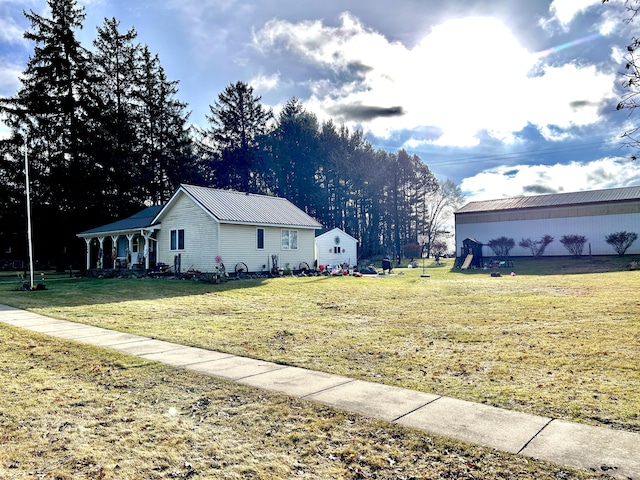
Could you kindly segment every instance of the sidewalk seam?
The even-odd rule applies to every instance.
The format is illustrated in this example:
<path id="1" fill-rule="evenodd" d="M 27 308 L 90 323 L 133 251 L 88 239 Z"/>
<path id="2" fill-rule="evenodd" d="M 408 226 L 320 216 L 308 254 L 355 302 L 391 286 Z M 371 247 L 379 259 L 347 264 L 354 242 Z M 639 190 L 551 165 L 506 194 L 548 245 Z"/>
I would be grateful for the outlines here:
<path id="1" fill-rule="evenodd" d="M 442 398 L 444 398 L 442 396 L 438 396 L 432 400 L 425 403 L 403 414 L 392 420 L 390 421 L 393 423 L 397 422 L 399 420 L 404 417 L 413 413 L 429 405 Z"/>
<path id="2" fill-rule="evenodd" d="M 517 452 L 517 454 L 521 454 L 530 444 L 530 443 L 538 437 L 555 419 L 551 418 L 533 437 L 527 441 L 523 447 Z"/>
<path id="3" fill-rule="evenodd" d="M 241 381 L 245 379 L 251 378 L 267 374 L 268 373 L 282 370 L 287 368 L 291 368 L 290 366 L 281 364 L 273 363 L 274 362 L 261 361 L 262 362 L 278 366 L 281 368 L 275 368 L 271 370 L 258 372 L 240 377 L 234 377 L 232 381 Z M 250 358 L 248 357 L 242 357 L 236 355 L 236 357 L 241 358 Z M 255 360 L 257 362 L 261 362 L 259 360 L 251 358 L 251 360 Z"/>
<path id="4" fill-rule="evenodd" d="M 189 367 L 199 365 L 204 363 L 213 362 L 229 358 L 234 355 L 228 355 L 230 356 L 213 359 L 209 359 L 191 363 L 176 365 L 171 363 L 156 359 L 147 359 L 149 360 L 157 362 L 174 368 L 178 368 L 189 369 Z M 154 353 L 144 354 L 147 355 L 154 355 Z M 211 376 L 216 376 L 215 374 Z"/>
<path id="5" fill-rule="evenodd" d="M 299 397 L 299 398 L 304 399 L 307 397 L 323 392 L 342 386 L 352 383 L 356 381 L 356 379 L 347 379 L 346 381 L 338 384 L 327 387 L 322 389 Z"/>

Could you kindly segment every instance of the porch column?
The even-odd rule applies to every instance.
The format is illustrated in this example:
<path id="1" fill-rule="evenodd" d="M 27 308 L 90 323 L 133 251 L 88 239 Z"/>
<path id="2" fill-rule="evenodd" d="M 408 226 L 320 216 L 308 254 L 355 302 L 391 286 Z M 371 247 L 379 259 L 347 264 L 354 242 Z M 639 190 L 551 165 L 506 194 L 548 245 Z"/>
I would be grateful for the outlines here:
<path id="1" fill-rule="evenodd" d="M 116 268 L 117 248 L 117 241 L 119 236 L 117 235 L 113 235 L 111 236 L 112 242 L 112 250 L 111 254 L 112 264 L 112 268 L 114 269 Z"/>
<path id="2" fill-rule="evenodd" d="M 97 268 L 101 270 L 103 269 L 104 253 L 104 243 L 105 237 L 98 237 L 99 244 L 98 261 Z"/>
<path id="3" fill-rule="evenodd" d="M 144 243 L 144 248 L 143 253 L 144 251 L 145 266 L 145 270 L 149 270 L 150 266 L 150 239 L 151 235 L 148 233 L 143 233 Z"/>
<path id="4" fill-rule="evenodd" d="M 127 234 L 126 236 L 128 240 L 128 254 L 129 254 L 127 258 L 128 268 L 132 268 L 133 258 L 133 242 L 134 234 Z"/>
<path id="5" fill-rule="evenodd" d="M 90 238 L 85 237 L 84 239 L 86 243 L 86 268 L 88 272 L 91 268 L 90 261 L 91 256 L 90 253 L 90 246 L 92 239 Z"/>

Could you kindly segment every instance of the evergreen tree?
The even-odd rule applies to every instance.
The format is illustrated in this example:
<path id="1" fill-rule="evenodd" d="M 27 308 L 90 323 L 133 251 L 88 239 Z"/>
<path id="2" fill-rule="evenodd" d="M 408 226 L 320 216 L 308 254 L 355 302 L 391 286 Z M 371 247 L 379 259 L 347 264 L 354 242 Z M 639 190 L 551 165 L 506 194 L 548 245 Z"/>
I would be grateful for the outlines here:
<path id="1" fill-rule="evenodd" d="M 211 114 L 207 118 L 211 125 L 208 134 L 213 147 L 210 153 L 213 159 L 212 164 L 216 186 L 254 192 L 263 190 L 266 182 L 264 175 L 264 165 L 260 163 L 261 157 L 259 153 L 269 129 L 269 122 L 273 116 L 271 110 L 266 110 L 260 103 L 261 97 L 254 97 L 253 88 L 246 83 L 240 81 L 229 85 L 219 96 L 214 105 L 210 107 Z"/>
<path id="2" fill-rule="evenodd" d="M 317 171 L 319 167 L 320 159 L 318 154 L 319 144 L 319 128 L 316 116 L 306 111 L 300 101 L 292 97 L 284 106 L 278 118 L 278 122 L 270 137 L 271 162 L 269 176 L 274 179 L 274 190 L 279 196 L 287 198 L 300 208 L 305 209 L 309 214 L 314 214 L 314 205 L 318 198 Z"/>
<path id="3" fill-rule="evenodd" d="M 24 147 L 24 143 L 20 147 L 21 137 L 15 137 L 0 141 L 0 251 L 23 258 L 26 257 L 26 227 L 25 182 L 23 170 L 24 163 L 15 155 Z"/>
<path id="4" fill-rule="evenodd" d="M 140 152 L 137 128 L 140 122 L 140 117 L 136 93 L 139 88 L 139 76 L 138 69 L 140 46 L 134 43 L 137 35 L 134 29 L 121 33 L 119 29 L 119 22 L 114 18 L 105 20 L 103 26 L 97 29 L 97 36 L 94 42 L 93 66 L 99 81 L 96 86 L 97 102 L 93 116 L 96 148 L 93 153 L 100 168 L 105 203 L 110 206 L 110 216 L 114 218 L 120 217 L 137 207 L 142 202 L 133 195 L 134 182 L 140 163 Z"/>
<path id="5" fill-rule="evenodd" d="M 48 0 L 50 18 L 31 12 L 25 14 L 31 25 L 24 37 L 34 43 L 34 51 L 21 78 L 22 86 L 14 97 L 0 100 L 0 108 L 12 130 L 12 141 L 5 143 L 4 154 L 10 167 L 19 172 L 23 153 L 20 147 L 27 138 L 32 186 L 32 197 L 36 251 L 44 244 L 58 255 L 75 243 L 74 234 L 87 218 L 100 209 L 99 186 L 95 184 L 96 169 L 91 157 L 92 137 L 89 128 L 88 115 L 92 108 L 92 88 L 94 81 L 91 71 L 89 54 L 76 39 L 75 32 L 81 28 L 85 15 L 82 7 L 77 6 L 77 0 Z M 50 235 L 55 230 L 59 235 Z"/>
<path id="6" fill-rule="evenodd" d="M 135 43 L 136 32 L 132 29 L 122 34 L 116 19 L 107 19 L 97 31 L 93 55 L 80 45 L 75 36 L 85 17 L 76 0 L 48 0 L 50 18 L 32 12 L 24 13 L 32 25 L 24 36 L 35 44 L 22 78 L 22 86 L 15 96 L 0 100 L 0 114 L 12 130 L 12 137 L 0 143 L 1 163 L 0 215 L 7 219 L 6 212 L 26 210 L 15 206 L 24 204 L 24 142 L 28 143 L 36 253 L 40 256 L 58 257 L 62 252 L 84 249 L 75 237 L 76 233 L 99 223 L 129 215 L 144 204 L 166 201 L 181 181 L 193 181 L 191 142 L 188 134 L 186 105 L 176 100 L 177 83 L 168 80 L 157 58 Z"/>
<path id="7" fill-rule="evenodd" d="M 168 80 L 157 55 L 152 55 L 146 46 L 142 51 L 142 60 L 140 80 L 140 87 L 137 93 L 140 110 L 139 129 L 137 133 L 140 142 L 141 158 L 136 174 L 135 191 L 138 199 L 147 203 L 165 203 L 181 182 L 194 180 L 195 169 L 187 123 L 189 115 L 186 111 L 186 104 L 176 99 L 178 82 Z"/>

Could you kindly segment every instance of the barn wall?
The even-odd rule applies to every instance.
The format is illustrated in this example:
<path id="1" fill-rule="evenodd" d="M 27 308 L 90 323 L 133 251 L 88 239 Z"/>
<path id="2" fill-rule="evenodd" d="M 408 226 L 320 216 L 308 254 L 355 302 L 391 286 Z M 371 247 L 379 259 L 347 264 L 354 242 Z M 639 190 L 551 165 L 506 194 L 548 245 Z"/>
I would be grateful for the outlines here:
<path id="1" fill-rule="evenodd" d="M 456 220 L 457 224 L 471 223 L 504 222 L 522 220 L 545 220 L 579 217 L 596 217 L 612 215 L 636 214 L 640 214 L 640 201 L 633 202 L 622 202 L 598 204 L 571 205 L 554 207 L 507 210 L 500 210 L 483 212 L 465 213 L 459 216 Z"/>
<path id="2" fill-rule="evenodd" d="M 553 236 L 555 240 L 545 250 L 545 256 L 562 255 L 570 254 L 559 240 L 564 235 L 578 234 L 587 237 L 587 242 L 583 254 L 589 254 L 589 244 L 593 255 L 616 255 L 615 249 L 605 242 L 605 235 L 620 231 L 624 231 L 640 233 L 640 213 L 624 213 L 590 216 L 584 215 L 573 217 L 556 217 L 545 212 L 545 218 L 534 218 L 540 216 L 542 212 L 536 211 L 526 218 L 508 221 L 491 221 L 492 217 L 488 214 L 458 215 L 456 219 L 456 251 L 459 256 L 464 238 L 474 238 L 486 245 L 490 240 L 503 236 L 514 239 L 516 245 L 510 253 L 514 256 L 530 256 L 532 252 L 517 245 L 522 239 L 530 238 L 535 241 L 547 234 Z M 640 254 L 640 240 L 638 240 L 625 253 L 630 254 Z M 496 212 L 495 218 L 505 218 L 504 212 Z M 468 223 L 473 220 L 480 221 L 484 220 L 484 223 Z M 484 255 L 491 255 L 486 246 Z M 581 209 L 581 213 L 587 210 Z"/>
<path id="3" fill-rule="evenodd" d="M 182 272 L 192 269 L 207 272 L 213 271 L 216 265 L 215 258 L 218 254 L 218 225 L 206 212 L 185 195 L 180 193 L 172 207 L 162 219 L 162 228 L 157 232 L 158 244 L 158 261 L 173 266 L 176 254 L 181 254 L 181 268 Z M 185 250 L 171 250 L 170 239 L 170 231 L 183 229 L 185 233 Z"/>

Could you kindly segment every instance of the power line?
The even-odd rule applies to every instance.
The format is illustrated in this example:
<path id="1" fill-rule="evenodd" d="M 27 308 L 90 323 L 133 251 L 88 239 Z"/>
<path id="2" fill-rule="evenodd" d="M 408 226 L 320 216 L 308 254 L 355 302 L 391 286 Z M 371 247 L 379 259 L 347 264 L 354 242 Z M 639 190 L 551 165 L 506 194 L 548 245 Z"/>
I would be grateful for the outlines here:
<path id="1" fill-rule="evenodd" d="M 494 160 L 505 160 L 530 157 L 546 154 L 553 154 L 574 152 L 592 149 L 594 146 L 617 145 L 621 147 L 624 145 L 618 141 L 603 141 L 599 142 L 593 142 L 574 145 L 559 146 L 551 148 L 504 153 L 499 154 L 479 155 L 468 157 L 446 159 L 441 161 L 429 161 L 428 158 L 422 160 L 431 165 L 438 166 L 454 164 L 475 162 L 479 160 L 483 161 Z M 427 152 L 423 152 L 424 155 L 432 155 L 432 153 Z"/>

